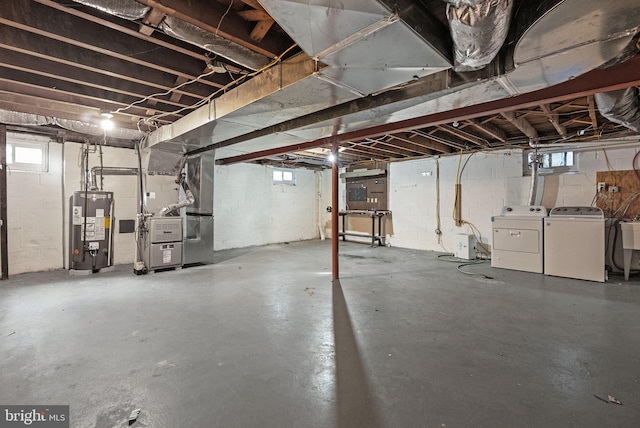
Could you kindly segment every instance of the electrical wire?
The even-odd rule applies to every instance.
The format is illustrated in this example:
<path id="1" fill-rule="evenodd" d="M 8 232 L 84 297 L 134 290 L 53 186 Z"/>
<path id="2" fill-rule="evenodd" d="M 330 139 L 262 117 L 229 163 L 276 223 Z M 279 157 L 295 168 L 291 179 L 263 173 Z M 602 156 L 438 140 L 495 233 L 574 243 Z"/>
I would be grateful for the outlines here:
<path id="1" fill-rule="evenodd" d="M 166 112 L 155 115 L 145 119 L 141 119 L 142 122 L 149 124 L 154 122 L 163 117 L 178 114 L 184 111 L 194 109 L 204 105 L 221 92 L 223 92 L 247 79 L 267 70 L 279 63 L 284 56 L 297 46 L 297 44 L 293 44 L 270 63 L 252 73 L 246 74 L 224 86 L 208 96 L 189 106 L 170 112 Z"/>
<path id="2" fill-rule="evenodd" d="M 229 12 L 232 6 L 233 6 L 234 0 L 231 0 L 231 1 L 227 9 L 223 15 L 220 19 L 216 28 L 215 34 L 217 37 L 219 29 L 222 23 L 222 22 Z"/>
<path id="3" fill-rule="evenodd" d="M 462 268 L 466 266 L 474 265 L 475 264 L 480 264 L 478 263 L 465 263 L 458 265 L 456 268 L 457 271 L 464 274 L 472 276 L 479 276 L 485 279 L 493 279 L 493 277 L 480 273 L 471 272 L 463 270 Z M 484 260 L 481 262 L 483 263 L 486 261 Z"/>
<path id="4" fill-rule="evenodd" d="M 120 113 L 120 112 L 128 110 L 136 105 L 157 97 L 162 96 L 168 95 L 177 90 L 189 84 L 194 83 L 198 81 L 203 78 L 215 73 L 213 69 L 188 81 L 182 83 L 164 92 L 155 93 L 148 96 L 139 100 L 135 101 L 124 107 L 119 108 L 109 113 L 113 114 Z"/>

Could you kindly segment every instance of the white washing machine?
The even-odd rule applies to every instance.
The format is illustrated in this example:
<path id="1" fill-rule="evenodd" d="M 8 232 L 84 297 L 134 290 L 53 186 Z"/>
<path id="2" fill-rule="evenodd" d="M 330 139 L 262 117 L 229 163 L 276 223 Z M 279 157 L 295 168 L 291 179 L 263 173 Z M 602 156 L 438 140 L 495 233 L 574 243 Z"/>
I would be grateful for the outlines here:
<path id="1" fill-rule="evenodd" d="M 543 273 L 544 262 L 543 253 L 543 221 L 547 214 L 547 208 L 540 206 L 504 206 L 500 216 L 492 217 L 493 242 L 491 256 L 491 266 L 494 267 L 539 273 Z"/>
<path id="2" fill-rule="evenodd" d="M 548 275 L 604 282 L 608 279 L 605 267 L 605 220 L 603 212 L 600 208 L 592 207 L 569 206 L 567 207 L 557 207 L 551 210 L 548 217 L 544 220 L 544 273 Z"/>

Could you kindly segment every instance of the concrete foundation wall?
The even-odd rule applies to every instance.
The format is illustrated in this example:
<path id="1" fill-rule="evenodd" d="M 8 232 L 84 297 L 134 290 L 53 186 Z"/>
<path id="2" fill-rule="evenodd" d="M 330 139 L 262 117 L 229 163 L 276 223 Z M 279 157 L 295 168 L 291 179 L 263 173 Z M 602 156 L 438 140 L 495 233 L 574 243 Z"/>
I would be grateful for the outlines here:
<path id="1" fill-rule="evenodd" d="M 391 245 L 407 248 L 452 252 L 455 235 L 459 233 L 472 234 L 470 226 L 456 227 L 453 220 L 454 188 L 460 157 L 454 156 L 441 159 L 426 159 L 392 163 L 389 176 L 390 208 L 393 213 L 393 235 L 390 240 Z M 523 157 L 520 149 L 473 155 L 462 172 L 462 218 L 477 227 L 485 244 L 491 244 L 491 217 L 499 214 L 504 205 L 527 205 L 531 179 L 522 175 Z M 607 171 L 606 159 L 601 151 L 579 153 L 579 172 L 548 176 L 544 177 L 544 185 L 538 188 L 542 193 L 541 204 L 548 208 L 567 205 L 590 206 L 596 192 L 596 171 Z M 635 153 L 634 149 L 606 150 L 613 170 L 632 170 L 631 161 Z M 436 161 L 440 166 L 440 216 L 441 244 L 437 233 Z M 463 155 L 462 164 L 466 162 L 468 155 Z"/>
<path id="2" fill-rule="evenodd" d="M 52 141 L 49 145 L 49 163 L 47 172 L 25 172 L 19 171 L 9 165 L 7 173 L 7 221 L 9 275 L 25 272 L 55 269 L 62 267 L 63 259 L 62 249 L 63 233 L 61 226 L 63 222 L 62 191 L 62 146 Z M 47 142 L 48 138 L 20 135 L 20 142 Z M 12 143 L 12 134 L 8 133 L 7 143 Z"/>
<path id="3" fill-rule="evenodd" d="M 295 185 L 273 183 L 273 167 L 250 164 L 237 164 L 228 166 L 216 166 L 214 180 L 214 205 L 215 225 L 214 248 L 216 250 L 318 238 L 317 177 L 313 170 L 295 169 Z"/>

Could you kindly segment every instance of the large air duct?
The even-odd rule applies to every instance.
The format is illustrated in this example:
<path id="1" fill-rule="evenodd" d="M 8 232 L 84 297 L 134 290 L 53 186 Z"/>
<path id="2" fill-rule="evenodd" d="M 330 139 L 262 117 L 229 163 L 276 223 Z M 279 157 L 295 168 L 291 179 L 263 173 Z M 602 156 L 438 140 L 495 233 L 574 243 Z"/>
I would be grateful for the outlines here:
<path id="1" fill-rule="evenodd" d="M 243 46 L 172 16 L 166 16 L 160 24 L 159 29 L 171 36 L 203 48 L 213 53 L 252 70 L 257 70 L 269 63 L 270 59 Z M 72 0 L 78 3 L 100 10 L 106 13 L 132 21 L 143 19 L 151 8 L 134 0 Z"/>
<path id="2" fill-rule="evenodd" d="M 64 129 L 82 134 L 98 136 L 104 135 L 105 131 L 97 123 L 85 122 L 76 120 L 62 119 L 48 116 L 4 110 L 0 109 L 0 123 L 25 126 L 44 126 L 49 125 L 58 126 Z M 114 128 L 106 133 L 111 138 L 125 140 L 139 140 L 145 135 L 141 131 L 125 128 Z"/>
<path id="3" fill-rule="evenodd" d="M 604 93 L 598 93 L 594 95 L 600 113 L 609 120 L 622 125 L 636 132 L 640 132 L 640 102 L 639 91 L 637 87 L 628 88 Z"/>
<path id="4" fill-rule="evenodd" d="M 446 14 L 449 22 L 451 35 L 454 43 L 454 69 L 458 72 L 466 72 L 481 69 L 492 61 L 498 53 L 505 41 L 509 29 L 513 0 L 443 0 L 447 2 Z"/>
<path id="5" fill-rule="evenodd" d="M 245 47 L 231 41 L 194 25 L 171 16 L 167 16 L 164 21 L 160 24 L 160 29 L 168 35 L 198 46 L 250 69 L 255 70 L 261 69 L 269 63 L 270 59 Z"/>
<path id="6" fill-rule="evenodd" d="M 129 20 L 135 20 L 144 18 L 151 8 L 140 3 L 134 0 L 72 0 L 78 3 L 97 9 L 103 12 Z"/>

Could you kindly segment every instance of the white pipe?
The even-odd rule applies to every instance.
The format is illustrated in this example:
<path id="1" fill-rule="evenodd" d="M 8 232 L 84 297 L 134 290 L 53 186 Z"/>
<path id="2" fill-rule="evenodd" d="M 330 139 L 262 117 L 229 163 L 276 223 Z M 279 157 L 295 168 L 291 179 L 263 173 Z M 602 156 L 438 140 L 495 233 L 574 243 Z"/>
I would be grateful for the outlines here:
<path id="1" fill-rule="evenodd" d="M 321 240 L 325 240 L 325 234 L 324 229 L 322 225 L 322 214 L 323 216 L 322 207 L 322 171 L 316 171 L 317 199 L 317 205 L 318 221 L 317 225 L 320 237 Z"/>

